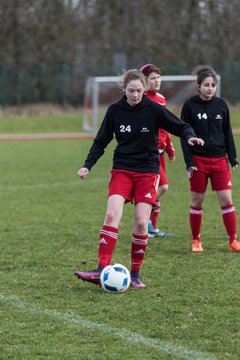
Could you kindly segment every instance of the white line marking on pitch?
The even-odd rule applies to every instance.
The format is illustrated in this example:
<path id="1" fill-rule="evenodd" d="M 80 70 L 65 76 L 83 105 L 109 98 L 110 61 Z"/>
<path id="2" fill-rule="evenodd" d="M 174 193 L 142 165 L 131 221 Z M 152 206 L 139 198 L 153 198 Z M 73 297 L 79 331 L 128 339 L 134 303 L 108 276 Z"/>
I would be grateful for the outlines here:
<path id="1" fill-rule="evenodd" d="M 0 191 L 9 191 L 26 190 L 45 189 L 57 187 L 58 187 L 79 186 L 90 183 L 95 183 L 99 182 L 108 181 L 107 180 L 106 176 L 105 178 L 98 178 L 92 179 L 80 180 L 69 182 L 62 182 L 43 184 L 36 184 L 16 185 L 8 185 L 0 184 Z"/>
<path id="2" fill-rule="evenodd" d="M 129 331 L 124 329 L 120 329 L 103 324 L 86 320 L 77 315 L 65 313 L 44 309 L 36 304 L 32 303 L 26 303 L 13 296 L 7 296 L 0 293 L 0 301 L 8 304 L 12 306 L 35 314 L 42 315 L 54 318 L 60 321 L 73 325 L 78 325 L 84 328 L 95 330 L 95 329 L 100 330 L 112 336 L 118 336 L 127 341 L 131 343 L 140 343 L 149 347 L 152 347 L 161 352 L 166 353 L 185 360 L 217 360 L 216 357 L 206 353 L 194 350 L 191 350 L 179 345 L 175 345 L 169 342 L 157 339 L 146 337 L 138 333 Z"/>

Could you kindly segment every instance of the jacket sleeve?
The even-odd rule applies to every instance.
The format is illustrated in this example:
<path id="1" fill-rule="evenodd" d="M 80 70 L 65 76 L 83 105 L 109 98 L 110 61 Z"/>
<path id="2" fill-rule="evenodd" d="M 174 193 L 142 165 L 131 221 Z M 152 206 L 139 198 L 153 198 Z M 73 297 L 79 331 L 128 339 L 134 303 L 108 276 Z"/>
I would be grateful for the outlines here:
<path id="1" fill-rule="evenodd" d="M 194 131 L 190 125 L 179 118 L 167 109 L 158 104 L 155 105 L 158 105 L 158 122 L 159 128 L 162 128 L 170 133 L 174 135 L 182 138 L 186 140 L 186 143 L 190 138 L 194 137 L 197 137 Z"/>
<path id="2" fill-rule="evenodd" d="M 172 143 L 170 134 L 168 133 L 167 132 L 166 139 L 166 146 L 165 150 L 168 155 L 168 157 L 172 157 L 175 156 L 175 150 Z"/>
<path id="3" fill-rule="evenodd" d="M 236 149 L 234 140 L 231 126 L 230 122 L 230 118 L 228 106 L 226 104 L 226 116 L 223 128 L 225 136 L 226 150 L 229 162 L 230 162 L 231 166 L 234 166 L 238 164 L 237 157 Z"/>
<path id="4" fill-rule="evenodd" d="M 189 167 L 194 167 L 195 165 L 192 156 L 192 149 L 190 145 L 189 146 L 185 139 L 180 139 L 182 150 L 186 166 L 187 170 L 188 170 Z M 185 103 L 182 108 L 181 114 L 181 118 L 184 122 L 189 124 L 189 123 L 191 120 L 191 113 L 189 108 L 186 103 Z"/>
<path id="5" fill-rule="evenodd" d="M 107 146 L 111 141 L 112 140 L 114 135 L 113 126 L 113 122 L 110 109 L 108 108 L 102 123 L 98 132 L 89 151 L 88 155 L 83 166 L 84 167 L 85 167 L 90 171 L 91 169 L 102 155 L 104 154 L 104 151 Z"/>

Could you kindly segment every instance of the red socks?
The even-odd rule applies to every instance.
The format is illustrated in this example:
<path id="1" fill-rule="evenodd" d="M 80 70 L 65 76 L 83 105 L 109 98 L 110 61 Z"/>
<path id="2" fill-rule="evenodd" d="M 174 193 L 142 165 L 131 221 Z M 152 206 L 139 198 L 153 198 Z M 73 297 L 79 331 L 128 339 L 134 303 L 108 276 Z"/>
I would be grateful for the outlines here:
<path id="1" fill-rule="evenodd" d="M 160 210 L 160 201 L 158 201 L 154 204 L 153 204 L 151 213 L 150 218 L 151 221 L 154 228 L 155 230 L 157 227 L 157 222 Z"/>
<path id="2" fill-rule="evenodd" d="M 200 233 L 202 221 L 202 208 L 199 207 L 199 208 L 191 206 L 190 209 L 189 218 L 191 231 L 192 233 L 192 239 L 195 240 L 200 240 Z"/>
<path id="3" fill-rule="evenodd" d="M 236 214 L 234 206 L 232 204 L 227 206 L 222 207 L 222 216 L 225 227 L 229 238 L 229 243 L 232 243 L 235 239 L 236 241 L 237 236 L 236 231 L 237 233 L 237 225 Z"/>
<path id="4" fill-rule="evenodd" d="M 113 251 L 114 251 L 118 235 L 118 229 L 110 226 L 106 226 L 104 225 L 100 233 L 99 239 L 98 258 L 98 264 L 103 267 L 107 266 L 110 262 L 112 257 Z"/>
<path id="5" fill-rule="evenodd" d="M 99 247 L 98 252 L 98 265 L 104 267 L 110 263 L 112 256 L 116 243 L 118 235 L 118 229 L 113 227 L 104 225 L 100 233 Z M 132 238 L 131 261 L 131 270 L 138 271 L 140 270 L 144 257 L 148 241 L 148 235 L 138 235 L 132 234 Z"/>
<path id="6" fill-rule="evenodd" d="M 232 243 L 237 237 L 237 225 L 236 214 L 234 206 L 232 205 L 233 204 L 222 207 L 222 216 L 225 227 L 229 238 L 229 242 Z M 192 236 L 193 240 L 200 240 L 200 234 L 202 219 L 202 208 L 198 208 L 191 206 L 190 209 L 190 215 L 189 215 L 191 231 L 192 231 Z"/>
<path id="7" fill-rule="evenodd" d="M 144 257 L 148 241 L 148 234 L 146 235 L 138 235 L 132 234 L 132 240 L 131 259 L 131 270 L 134 271 L 140 271 L 140 270 Z"/>

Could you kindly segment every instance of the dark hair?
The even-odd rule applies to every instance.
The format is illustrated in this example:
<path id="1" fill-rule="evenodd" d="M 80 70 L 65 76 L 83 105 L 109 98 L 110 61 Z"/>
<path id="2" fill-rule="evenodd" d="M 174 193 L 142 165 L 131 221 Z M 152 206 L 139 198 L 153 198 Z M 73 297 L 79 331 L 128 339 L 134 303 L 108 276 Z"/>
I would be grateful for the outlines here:
<path id="1" fill-rule="evenodd" d="M 192 73 L 193 75 L 197 75 L 197 84 L 200 85 L 206 77 L 212 77 L 216 83 L 217 85 L 217 76 L 215 71 L 208 65 L 200 65 L 195 68 L 194 69 Z"/>
<path id="2" fill-rule="evenodd" d="M 161 70 L 156 66 L 153 64 L 147 64 L 143 65 L 140 69 L 140 70 L 147 78 L 150 74 L 150 73 L 154 72 L 160 75 L 161 74 Z"/>
<path id="3" fill-rule="evenodd" d="M 145 88 L 146 86 L 146 81 L 145 77 L 141 71 L 137 69 L 129 69 L 131 70 L 124 71 L 121 77 L 120 82 L 119 84 L 121 89 L 125 89 L 128 83 L 133 80 L 140 80 Z"/>

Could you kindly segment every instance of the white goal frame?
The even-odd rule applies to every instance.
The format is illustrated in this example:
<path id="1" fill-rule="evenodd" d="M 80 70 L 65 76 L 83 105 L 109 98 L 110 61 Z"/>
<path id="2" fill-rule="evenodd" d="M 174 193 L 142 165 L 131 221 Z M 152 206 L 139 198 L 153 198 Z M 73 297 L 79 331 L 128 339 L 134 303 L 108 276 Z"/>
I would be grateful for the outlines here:
<path id="1" fill-rule="evenodd" d="M 98 76 L 96 77 L 88 77 L 85 84 L 84 100 L 83 113 L 83 130 L 93 132 L 97 131 L 97 124 L 99 113 L 99 97 L 100 85 L 103 83 L 115 83 L 117 87 L 120 80 L 120 76 Z M 177 82 L 181 81 L 183 82 L 196 81 L 197 77 L 196 75 L 168 75 L 164 76 L 161 76 L 162 83 L 167 82 Z M 216 96 L 220 96 L 221 92 L 221 76 L 217 74 L 218 83 L 217 92 Z M 92 101 L 92 106 L 91 115 L 89 115 L 88 104 L 88 98 L 91 93 L 92 98 L 91 103 Z M 89 122 L 89 117 L 91 117 L 91 122 Z"/>

